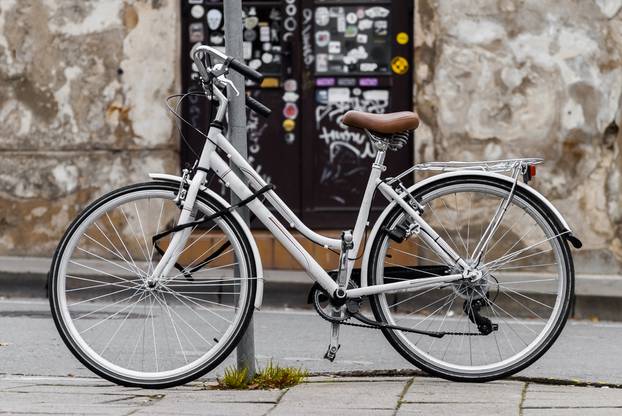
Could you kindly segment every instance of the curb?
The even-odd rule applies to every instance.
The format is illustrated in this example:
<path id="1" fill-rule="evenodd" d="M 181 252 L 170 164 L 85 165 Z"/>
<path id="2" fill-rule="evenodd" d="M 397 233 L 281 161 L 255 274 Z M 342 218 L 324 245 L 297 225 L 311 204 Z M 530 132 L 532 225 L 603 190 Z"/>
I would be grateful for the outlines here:
<path id="1" fill-rule="evenodd" d="M 417 369 L 388 369 L 386 370 L 378 370 L 366 371 L 360 370 L 328 372 L 313 372 L 309 374 L 309 378 L 322 378 L 324 377 L 337 379 L 342 378 L 362 379 L 369 378 L 373 379 L 376 378 L 380 379 L 412 377 L 429 378 L 438 378 Z M 622 384 L 618 383 L 583 381 L 574 379 L 536 377 L 520 376 L 510 376 L 510 377 L 499 379 L 499 381 L 507 380 L 546 385 L 572 386 L 581 387 L 604 387 L 616 389 L 622 389 Z M 312 379 L 306 382 L 314 382 Z"/>
<path id="2" fill-rule="evenodd" d="M 622 310 L 622 275 L 581 274 L 576 276 L 575 300 L 571 314 L 571 318 L 582 319 L 593 319 L 615 321 L 622 321 L 622 314 L 618 311 Z M 0 296 L 36 298 L 46 297 L 45 287 L 51 259 L 47 258 L 23 257 L 0 257 Z M 264 298 L 263 305 L 267 307 L 290 308 L 301 308 L 308 309 L 312 306 L 307 304 L 307 296 L 313 282 L 304 272 L 297 270 L 264 270 Z"/>
<path id="3" fill-rule="evenodd" d="M 387 369 L 383 370 L 362 371 L 364 370 L 325 372 L 310 372 L 308 378 L 301 384 L 308 383 L 319 383 L 337 381 L 352 383 L 363 381 L 384 381 L 389 379 L 422 378 L 438 378 L 417 369 Z M 618 383 L 584 381 L 576 379 L 553 378 L 518 376 L 511 376 L 497 381 L 514 381 L 544 385 L 606 388 L 617 389 L 622 389 L 622 384 Z M 33 379 L 50 381 L 61 380 L 70 380 L 74 382 L 99 383 L 109 383 L 98 376 L 83 376 L 79 377 L 69 376 L 31 376 L 22 374 L 0 373 L 0 379 Z M 193 388 L 216 382 L 216 378 L 210 376 L 189 382 L 184 386 Z M 448 383 L 454 383 L 449 380 Z"/>

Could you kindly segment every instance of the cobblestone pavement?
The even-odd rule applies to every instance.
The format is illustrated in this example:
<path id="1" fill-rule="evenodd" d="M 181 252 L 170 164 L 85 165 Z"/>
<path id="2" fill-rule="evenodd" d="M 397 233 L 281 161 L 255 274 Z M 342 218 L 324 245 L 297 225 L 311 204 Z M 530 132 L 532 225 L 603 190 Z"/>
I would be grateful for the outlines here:
<path id="1" fill-rule="evenodd" d="M 0 414 L 125 415 L 285 415 L 396 415 L 516 415 L 618 415 L 622 413 L 622 389 L 610 387 L 584 387 L 568 385 L 539 384 L 534 382 L 510 380 L 479 384 L 454 383 L 438 379 L 425 377 L 362 377 L 358 378 L 312 377 L 305 383 L 289 389 L 264 391 L 227 391 L 210 389 L 210 384 L 194 383 L 182 387 L 164 390 L 144 390 L 119 387 L 94 378 L 4 376 L 0 378 Z"/>

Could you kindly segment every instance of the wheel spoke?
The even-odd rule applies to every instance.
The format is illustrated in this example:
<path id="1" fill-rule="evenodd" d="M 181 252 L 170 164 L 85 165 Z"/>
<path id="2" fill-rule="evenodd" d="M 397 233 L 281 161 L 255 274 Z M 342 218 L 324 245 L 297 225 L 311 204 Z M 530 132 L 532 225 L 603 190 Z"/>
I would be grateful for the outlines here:
<path id="1" fill-rule="evenodd" d="M 429 262 L 437 265 L 441 265 L 445 266 L 446 264 L 438 261 L 414 254 L 392 247 L 390 247 L 390 249 L 409 256 L 415 258 Z"/>
<path id="2" fill-rule="evenodd" d="M 110 306 L 113 306 L 118 304 L 129 300 L 135 297 L 139 292 L 137 291 L 130 296 L 126 298 L 116 302 L 110 305 L 107 305 L 96 310 L 88 313 L 76 318 L 76 321 L 86 318 L 86 317 L 103 310 Z M 120 310 L 98 322 L 84 330 L 80 331 L 81 334 L 85 333 L 107 321 L 113 318 L 126 309 L 132 306 L 132 303 L 124 307 Z M 140 299 L 135 302 L 137 303 L 141 300 Z"/>
<path id="3" fill-rule="evenodd" d="M 145 246 L 147 250 L 145 253 L 145 259 L 148 264 L 151 264 L 153 245 L 153 244 L 150 245 L 147 241 L 146 234 L 144 230 L 137 204 L 134 201 L 134 206 L 136 214 L 138 219 L 139 225 Z"/>
<path id="4" fill-rule="evenodd" d="M 105 214 L 109 224 L 112 226 L 114 232 L 121 243 L 123 247 L 131 262 L 137 270 L 139 270 L 144 273 L 136 264 L 133 258 L 124 242 L 119 233 L 116 227 L 110 218 L 109 214 L 107 213 Z"/>
<path id="5" fill-rule="evenodd" d="M 111 296 L 128 291 L 128 290 L 143 291 L 135 287 L 129 287 L 127 288 L 121 289 L 113 292 L 86 299 L 81 301 L 76 302 L 68 306 L 70 307 L 74 307 L 81 304 L 88 303 L 107 297 Z"/>
<path id="6" fill-rule="evenodd" d="M 78 262 L 71 260 L 70 263 L 75 265 L 92 271 L 115 279 L 124 282 L 129 282 L 130 280 L 110 273 L 94 268 Z"/>
<path id="7" fill-rule="evenodd" d="M 454 249 L 457 249 L 458 247 L 457 245 L 443 224 L 443 223 L 437 215 L 434 209 L 428 204 L 428 207 L 439 224 L 452 243 Z M 444 202 L 442 199 L 440 201 Z"/>
<path id="8" fill-rule="evenodd" d="M 133 304 L 130 310 L 128 311 L 120 325 L 118 327 L 108 341 L 101 352 L 99 353 L 102 357 L 103 356 L 108 348 L 122 328 L 130 315 L 132 314 L 135 309 L 135 308 L 142 299 L 145 292 L 143 292 L 140 297 L 137 301 L 137 302 Z"/>
<path id="9" fill-rule="evenodd" d="M 101 287 L 110 286 L 125 288 L 135 288 L 139 286 L 134 282 L 140 282 L 143 281 L 138 279 L 136 280 L 128 280 L 124 282 L 131 284 L 134 283 L 134 285 L 130 286 L 119 283 L 113 282 L 102 282 L 101 280 L 97 280 L 81 277 L 70 275 L 66 275 L 67 278 L 83 281 L 98 283 L 97 285 L 83 287 L 71 289 L 67 289 L 66 292 L 70 292 L 79 291 Z"/>
<path id="10" fill-rule="evenodd" d="M 563 235 L 568 233 L 568 231 L 564 231 L 553 236 L 540 241 L 522 249 L 513 252 L 508 254 L 504 254 L 501 258 L 484 264 L 484 267 L 488 267 L 489 270 L 494 270 L 494 268 L 508 263 L 517 256 L 526 251 L 559 237 Z"/>
<path id="11" fill-rule="evenodd" d="M 126 214 L 124 209 L 120 206 L 120 210 L 125 220 L 125 221 L 129 228 L 133 237 L 145 260 L 146 261 L 148 261 L 148 256 L 146 251 L 145 253 L 146 248 L 148 252 L 148 245 L 144 248 L 137 235 L 138 234 L 134 229 L 134 227 L 130 222 Z"/>
<path id="12" fill-rule="evenodd" d="M 98 255 L 82 248 L 81 247 L 77 247 L 77 251 L 78 250 L 89 255 L 105 262 L 113 265 L 132 274 L 133 274 L 137 273 L 135 271 L 122 266 L 118 263 L 105 258 Z"/>
<path id="13" fill-rule="evenodd" d="M 181 352 L 184 358 L 185 363 L 188 364 L 188 359 L 186 355 L 185 351 L 178 333 L 177 328 L 174 322 L 169 305 L 166 301 L 166 298 L 163 294 L 162 298 L 163 298 L 161 302 L 156 294 L 155 298 L 159 303 L 164 305 L 166 313 L 170 321 L 178 343 Z"/>
<path id="14" fill-rule="evenodd" d="M 113 249 L 116 256 L 124 261 L 130 266 L 134 269 L 134 273 L 142 274 L 142 271 L 136 265 L 133 261 L 129 261 L 122 255 L 120 251 L 107 235 L 95 221 L 93 224 L 98 230 L 102 236 L 103 236 Z M 101 244 L 87 235 L 87 237 L 93 241 L 97 242 L 100 246 L 105 247 Z M 111 253 L 113 251 L 107 250 Z"/>
<path id="15" fill-rule="evenodd" d="M 231 324 L 232 322 L 222 316 L 209 308 L 196 302 L 194 297 L 188 296 L 178 292 L 165 288 L 166 292 L 172 295 L 183 304 L 189 308 L 190 310 L 194 311 L 194 309 L 187 304 L 184 299 L 201 309 L 204 310 L 226 322 Z M 209 303 L 213 303 L 217 304 L 216 302 L 210 302 L 206 300 L 203 300 L 204 302 Z M 208 325 L 212 325 L 208 323 Z"/>

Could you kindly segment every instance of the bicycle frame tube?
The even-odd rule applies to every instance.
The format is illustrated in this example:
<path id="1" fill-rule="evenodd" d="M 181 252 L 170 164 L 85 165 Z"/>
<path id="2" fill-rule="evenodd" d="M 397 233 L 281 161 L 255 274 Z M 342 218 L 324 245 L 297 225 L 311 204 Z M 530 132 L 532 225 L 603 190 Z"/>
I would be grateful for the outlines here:
<path id="1" fill-rule="evenodd" d="M 262 202 L 256 199 L 249 203 L 248 207 L 257 217 L 274 235 L 285 248 L 303 267 L 314 281 L 318 282 L 331 295 L 339 286 L 296 240 L 291 234 Z M 362 206 L 357 219 L 353 235 L 353 257 L 347 259 L 348 275 L 350 275 L 356 255 L 360 247 L 374 192 L 377 185 L 390 200 L 396 199 L 398 202 L 404 198 L 379 179 L 383 168 L 384 151 L 380 151 L 373 166 L 364 196 Z M 451 282 L 464 278 L 461 273 L 412 281 L 391 283 L 364 288 L 347 290 L 347 295 L 351 297 L 388 292 L 409 290 L 426 285 Z M 230 166 L 216 152 L 212 151 L 209 158 L 209 166 L 241 200 L 250 197 L 253 193 L 232 170 Z M 220 131 L 210 129 L 210 137 L 226 152 L 227 156 L 250 181 L 257 188 L 265 187 L 265 182 L 236 150 Z M 290 211 L 274 191 L 267 193 L 270 204 L 289 221 L 291 226 L 313 241 L 326 241 L 328 247 L 337 248 L 341 246 L 341 240 L 331 239 L 321 236 L 309 230 L 295 214 Z M 407 211 L 429 234 L 428 243 L 445 256 L 453 264 L 459 264 L 467 268 L 466 264 L 432 229 L 406 202 L 402 201 Z"/>
<path id="2" fill-rule="evenodd" d="M 252 196 L 253 192 L 220 156 L 215 150 L 217 146 L 227 154 L 227 158 L 242 172 L 252 188 L 259 189 L 268 185 L 226 138 L 217 124 L 212 124 L 207 135 L 208 139 L 201 154 L 195 175 L 190 183 L 178 224 L 184 224 L 194 219 L 196 197 L 206 178 L 206 172 L 211 168 L 241 201 Z M 405 195 L 400 195 L 380 179 L 384 166 L 385 149 L 378 147 L 377 156 L 372 168 L 353 233 L 353 248 L 348 252 L 354 256 L 346 259 L 347 275 L 346 286 L 362 241 L 375 189 L 379 188 L 390 201 L 395 200 L 420 226 L 423 231 L 422 237 L 449 262 L 460 266 L 465 271 L 469 266 L 448 245 L 417 213 L 405 200 Z M 306 271 L 312 279 L 331 295 L 340 287 L 259 199 L 253 199 L 246 205 Z M 287 206 L 273 190 L 265 194 L 269 203 L 288 223 L 291 227 L 298 230 L 308 239 L 327 248 L 341 249 L 342 243 L 340 239 L 329 238 L 316 233 L 308 228 Z M 381 293 L 401 291 L 463 279 L 462 273 L 443 276 L 384 284 L 346 291 L 348 298 Z M 174 234 L 168 249 L 151 276 L 151 280 L 156 280 L 168 274 L 191 233 L 190 228 Z M 214 93 L 220 103 L 215 120 L 220 121 L 224 119 L 228 101 L 222 92 L 215 88 Z"/>
<path id="3" fill-rule="evenodd" d="M 355 258 L 347 258 L 347 275 L 349 279 L 357 254 L 361 245 L 371 206 L 374 193 L 381 174 L 384 168 L 383 164 L 385 156 L 385 151 L 378 151 L 367 185 L 363 198 L 361 208 L 357 217 L 353 234 L 353 247 L 351 251 Z M 269 191 L 266 196 L 269 203 L 288 223 L 290 227 L 299 231 L 308 239 L 326 248 L 341 249 L 341 240 L 326 237 L 312 231 L 296 216 L 274 191 Z M 241 156 L 227 139 L 221 133 L 217 133 L 215 139 L 220 147 L 226 152 L 227 156 L 254 185 L 258 189 L 266 186 L 266 182 L 261 178 L 247 161 Z"/>

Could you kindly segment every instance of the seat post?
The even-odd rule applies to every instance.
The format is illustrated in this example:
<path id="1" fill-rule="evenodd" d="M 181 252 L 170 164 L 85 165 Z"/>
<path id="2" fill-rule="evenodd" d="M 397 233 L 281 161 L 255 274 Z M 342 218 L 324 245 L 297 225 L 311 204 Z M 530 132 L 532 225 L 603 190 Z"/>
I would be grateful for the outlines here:
<path id="1" fill-rule="evenodd" d="M 377 151 L 371 170 L 361 204 L 361 208 L 357 217 L 353 234 L 353 239 L 354 245 L 351 252 L 356 256 L 358 253 L 361 241 L 367 222 L 378 180 L 386 169 L 384 162 L 388 145 L 381 140 L 372 139 Z M 348 262 L 348 277 L 350 275 L 354 262 Z M 374 137 L 371 133 L 365 130 L 369 137 Z"/>
<path id="2" fill-rule="evenodd" d="M 376 153 L 375 160 L 371 168 L 379 168 L 381 172 L 384 172 L 386 169 L 384 162 L 388 146 L 387 142 L 373 135 L 368 129 L 364 129 L 365 133 L 372 142 L 377 151 Z"/>
<path id="3" fill-rule="evenodd" d="M 384 149 L 379 149 L 377 146 L 377 150 L 375 160 L 372 166 L 372 168 L 379 168 L 382 173 L 386 170 L 386 165 L 385 167 L 384 162 L 386 154 L 386 150 Z"/>

